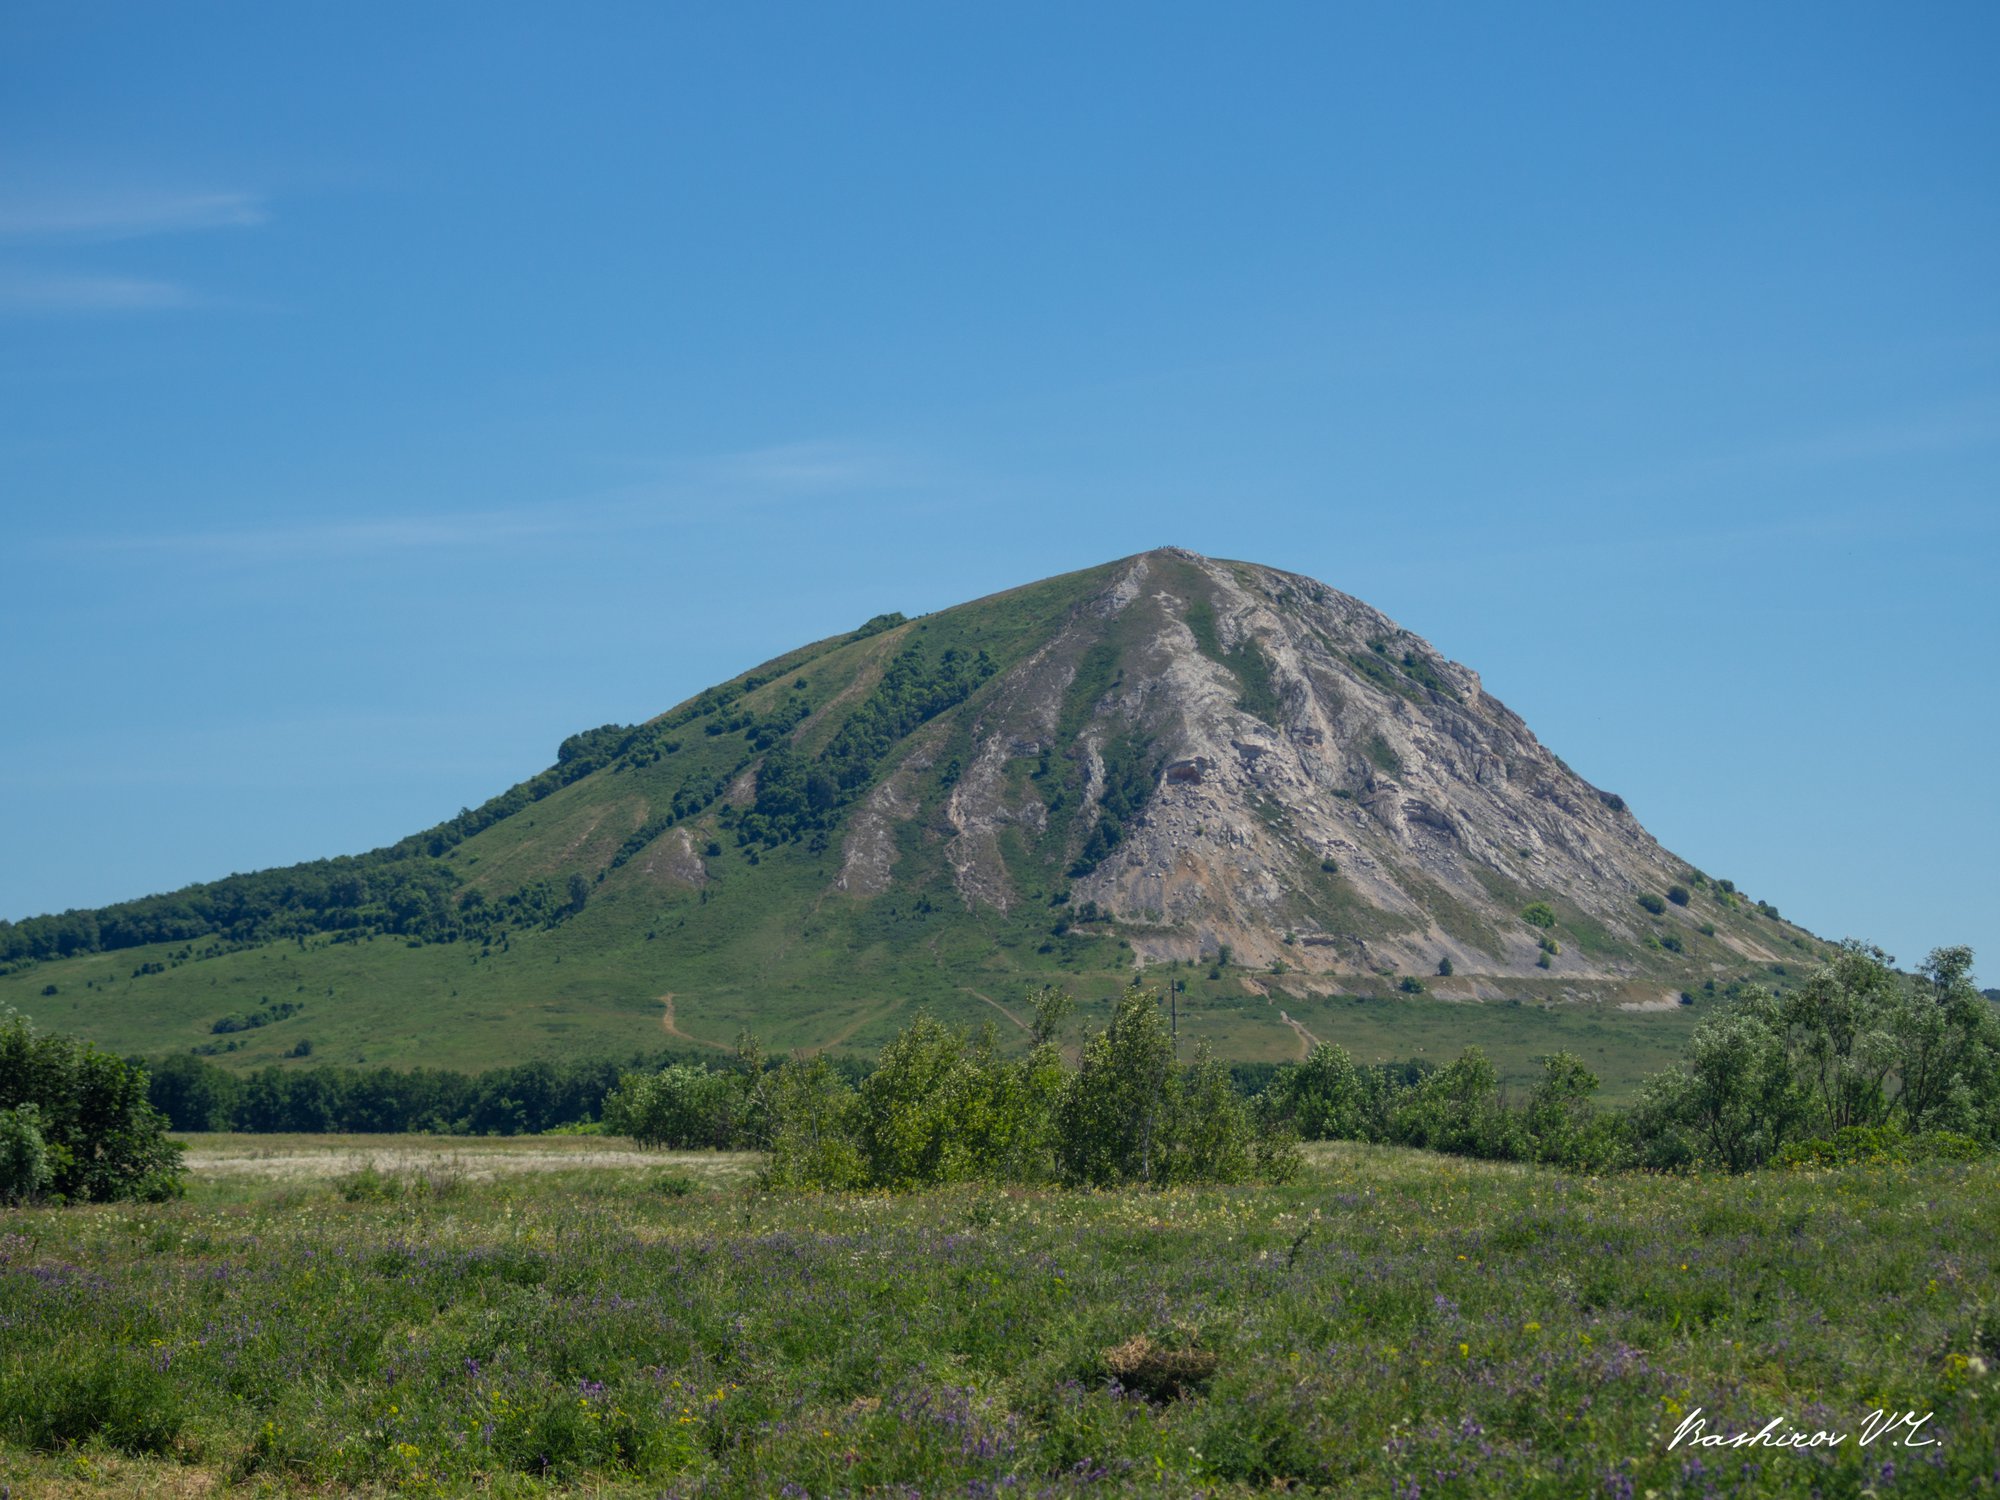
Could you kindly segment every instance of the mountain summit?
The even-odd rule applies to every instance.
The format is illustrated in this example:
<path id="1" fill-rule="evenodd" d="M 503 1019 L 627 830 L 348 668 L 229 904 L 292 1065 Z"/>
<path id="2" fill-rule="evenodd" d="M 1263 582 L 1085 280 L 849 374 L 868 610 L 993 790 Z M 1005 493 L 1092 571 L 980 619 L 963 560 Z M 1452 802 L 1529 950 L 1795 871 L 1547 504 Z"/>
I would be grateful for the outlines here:
<path id="1" fill-rule="evenodd" d="M 1366 1020 L 1378 1040 L 1420 1015 L 1424 1034 L 1474 1020 L 1436 1001 L 1506 1001 L 1535 1007 L 1679 1011 L 1724 982 L 1822 952 L 1818 941 L 1659 846 L 1618 797 L 1581 779 L 1465 668 L 1363 602 L 1300 575 L 1166 547 L 910 620 L 894 614 L 780 657 L 638 726 L 609 725 L 566 739 L 554 766 L 483 805 L 381 851 L 221 881 L 103 909 L 0 925 L 0 1000 L 131 1051 L 195 1049 L 231 1064 L 291 1057 L 470 1065 L 559 1050 L 726 1045 L 744 1028 L 777 1045 L 871 1047 L 893 1031 L 911 1004 L 1017 1024 L 1026 986 L 1061 981 L 1090 996 L 1144 973 L 1174 981 L 1187 1025 L 1231 1056 L 1275 1058 Z"/>

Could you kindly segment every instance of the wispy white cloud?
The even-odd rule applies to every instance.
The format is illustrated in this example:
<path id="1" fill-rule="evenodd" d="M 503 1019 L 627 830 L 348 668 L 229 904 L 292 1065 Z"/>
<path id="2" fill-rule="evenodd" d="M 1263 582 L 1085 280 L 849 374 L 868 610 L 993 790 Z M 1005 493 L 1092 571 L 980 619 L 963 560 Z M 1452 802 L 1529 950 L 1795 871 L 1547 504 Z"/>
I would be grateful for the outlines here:
<path id="1" fill-rule="evenodd" d="M 259 197 L 244 192 L 82 194 L 0 195 L 0 240 L 108 241 L 187 232 L 256 227 L 268 222 L 269 214 Z"/>
<path id="2" fill-rule="evenodd" d="M 831 442 L 780 445 L 745 453 L 676 461 L 664 467 L 668 477 L 557 502 L 486 510 L 394 516 L 317 517 L 241 527 L 173 532 L 114 532 L 46 537 L 38 545 L 54 552 L 125 555 L 243 565 L 380 557 L 411 553 L 551 545 L 566 539 L 615 538 L 661 527 L 704 523 L 740 524 L 746 512 L 768 517 L 818 505 L 828 493 L 884 490 L 908 485 L 920 467 L 912 456 L 887 447 Z"/>
<path id="3" fill-rule="evenodd" d="M 106 533 L 65 539 L 57 544 L 62 550 L 135 553 L 246 563 L 261 563 L 505 545 L 546 537 L 571 529 L 559 515 L 512 511 L 487 511 L 437 515 L 282 523 L 256 527 L 174 533 Z"/>
<path id="4" fill-rule="evenodd" d="M 2000 397 L 1987 396 L 1824 433 L 1809 438 L 1775 445 L 1760 456 L 1772 463 L 1807 466 L 1832 465 L 1882 458 L 1893 458 L 1985 446 L 2000 440 Z"/>
<path id="5" fill-rule="evenodd" d="M 900 485 L 914 478 L 914 467 L 907 453 L 878 445 L 825 441 L 781 444 L 715 457 L 692 466 L 701 477 L 726 484 L 774 492 L 846 490 Z"/>
<path id="6" fill-rule="evenodd" d="M 245 192 L 120 192 L 36 191 L 0 186 L 0 246 L 48 246 L 98 244 L 182 233 L 248 228 L 266 223 L 269 216 L 260 198 Z M 0 315 L 78 315 L 127 313 L 215 305 L 176 283 L 143 276 L 62 269 L 44 271 L 17 266 L 0 268 Z"/>
<path id="7" fill-rule="evenodd" d="M 198 299 L 184 288 L 168 281 L 113 275 L 25 272 L 0 269 L 0 313 L 35 314 L 109 313 L 182 308 L 197 305 Z"/>

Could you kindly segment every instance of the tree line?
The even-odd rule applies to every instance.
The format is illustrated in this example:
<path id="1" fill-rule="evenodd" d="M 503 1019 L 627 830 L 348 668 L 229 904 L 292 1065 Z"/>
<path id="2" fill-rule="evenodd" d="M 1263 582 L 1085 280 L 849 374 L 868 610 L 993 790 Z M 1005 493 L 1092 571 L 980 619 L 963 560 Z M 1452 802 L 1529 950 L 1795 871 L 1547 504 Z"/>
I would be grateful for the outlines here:
<path id="1" fill-rule="evenodd" d="M 1156 992 L 1134 985 L 1119 998 L 1107 1025 L 1084 1044 L 1075 1066 L 1066 1063 L 1057 1040 L 1073 1003 L 1064 991 L 1046 988 L 1035 999 L 1031 1045 L 1023 1057 L 1003 1054 L 991 1024 L 975 1034 L 921 1014 L 886 1047 L 872 1070 L 855 1082 L 821 1057 L 797 1057 L 771 1069 L 749 1042 L 731 1069 L 692 1063 L 629 1076 L 605 1102 L 604 1128 L 656 1147 L 739 1146 L 767 1152 L 765 1179 L 770 1186 L 797 1189 L 916 1189 L 972 1180 L 1095 1186 L 1287 1179 L 1299 1166 L 1295 1139 L 1285 1128 L 1269 1128 L 1204 1046 L 1181 1062 Z"/>
<path id="2" fill-rule="evenodd" d="M 1972 984 L 1969 948 L 1936 949 L 1915 976 L 1897 973 L 1880 950 L 1852 943 L 1784 996 L 1744 986 L 1695 1030 L 1679 1063 L 1648 1080 L 1636 1105 L 1619 1111 L 1596 1103 L 1599 1079 L 1572 1053 L 1551 1055 L 1531 1089 L 1511 1095 L 1479 1047 L 1438 1068 L 1422 1063 L 1359 1065 L 1342 1047 L 1321 1043 L 1299 1064 L 1230 1073 L 1204 1053 L 1179 1063 L 1156 994 L 1134 986 L 1073 1069 L 1063 1064 L 1054 1035 L 1070 1002 L 1057 990 L 1039 996 L 1034 1041 L 1026 1058 L 1001 1056 L 990 1029 L 975 1036 L 922 1016 L 886 1048 L 872 1073 L 843 1078 L 823 1059 L 798 1059 L 772 1071 L 751 1048 L 733 1069 L 693 1061 L 625 1077 L 605 1102 L 604 1128 L 656 1147 L 748 1147 L 770 1152 L 770 1180 L 791 1186 L 907 1188 L 971 1179 L 1084 1184 L 1233 1180 L 1248 1174 L 1284 1175 L 1291 1140 L 1352 1140 L 1589 1171 L 1746 1171 L 1763 1166 L 1919 1156 L 1965 1157 L 2000 1147 L 2000 1011 Z"/>
<path id="3" fill-rule="evenodd" d="M 1542 1079 L 1521 1098 L 1508 1097 L 1484 1053 L 1474 1047 L 1446 1066 L 1416 1077 L 1357 1067 L 1343 1049 L 1323 1043 L 1299 1066 L 1279 1072 L 1260 1098 L 1260 1109 L 1308 1138 L 1394 1143 L 1489 1159 L 1549 1162 L 1578 1170 L 1749 1170 L 1773 1164 L 1808 1164 L 1911 1155 L 1966 1156 L 2000 1147 L 2000 1010 L 1971 984 L 1972 952 L 1966 947 L 1939 948 L 1913 976 L 1896 972 L 1880 949 L 1847 942 L 1831 960 L 1782 997 L 1749 985 L 1696 1028 L 1678 1064 L 1648 1080 L 1633 1108 L 1613 1112 L 1592 1102 L 1599 1080 L 1569 1053 L 1547 1058 Z"/>
<path id="4" fill-rule="evenodd" d="M 183 1054 L 146 1069 L 76 1039 L 40 1033 L 18 1016 L 0 1026 L 0 1201 L 167 1196 L 179 1188 L 179 1150 L 165 1130 L 526 1133 L 587 1124 L 655 1147 L 760 1149 L 772 1187 L 913 1189 L 973 1179 L 1086 1186 L 1286 1179 L 1298 1166 L 1298 1140 L 1377 1141 L 1487 1159 L 1545 1162 L 1573 1170 L 1730 1171 L 1863 1160 L 1970 1157 L 2000 1147 L 2000 1010 L 1971 983 L 1970 949 L 1935 949 L 1915 976 L 1898 973 L 1880 950 L 1851 942 L 1786 995 L 1746 987 L 1696 1029 L 1680 1062 L 1649 1080 L 1633 1108 L 1617 1112 L 1594 1103 L 1598 1079 L 1572 1054 L 1548 1057 L 1539 1082 L 1512 1098 L 1477 1047 L 1446 1065 L 1358 1065 L 1342 1048 L 1324 1043 L 1249 1096 L 1203 1047 L 1181 1062 L 1156 992 L 1133 985 L 1071 1065 L 1058 1042 L 1072 1003 L 1059 989 L 1040 993 L 1026 1055 L 1003 1054 L 992 1026 L 974 1034 L 920 1014 L 869 1068 L 812 1055 L 773 1062 L 748 1038 L 727 1067 L 664 1053 L 631 1062 L 532 1062 L 470 1076 L 441 1070 L 269 1069 L 241 1076 Z"/>
<path id="5" fill-rule="evenodd" d="M 1878 950 L 1852 943 L 1785 995 L 1741 985 L 1694 1031 L 1679 1063 L 1648 1080 L 1631 1108 L 1609 1109 L 1595 1101 L 1600 1081 L 1578 1057 L 1557 1053 L 1531 1089 L 1510 1093 L 1478 1047 L 1439 1067 L 1423 1061 L 1362 1065 L 1337 1045 L 1321 1044 L 1300 1064 L 1160 1063 L 1158 998 L 1134 988 L 1118 1002 L 1111 1026 L 1085 1049 L 1083 1072 L 1096 1073 L 1100 1051 L 1118 1057 L 1117 1077 L 1160 1079 L 1154 1108 L 1170 1139 L 1181 1139 L 1189 1098 L 1229 1097 L 1248 1117 L 1222 1134 L 1397 1144 L 1489 1159 L 1547 1162 L 1579 1170 L 1751 1169 L 1782 1159 L 1819 1159 L 1891 1149 L 1988 1149 L 2000 1144 L 2000 1010 L 1972 985 L 1970 949 L 1939 948 L 1914 976 L 1897 973 Z M 1055 1166 L 1053 1113 L 1070 1077 L 1051 1050 L 1069 999 L 1045 990 L 1027 1057 L 1005 1056 L 991 1034 L 960 1033 L 924 1016 L 887 1047 L 872 1069 L 854 1059 L 774 1061 L 748 1039 L 728 1066 L 665 1051 L 621 1064 L 610 1059 L 530 1062 L 471 1075 L 435 1069 L 276 1069 L 239 1075 L 184 1054 L 153 1063 L 150 1100 L 179 1130 L 529 1133 L 595 1122 L 650 1145 L 826 1153 L 807 1178 L 878 1183 L 947 1180 L 959 1174 L 1120 1176 L 1124 1170 Z M 891 1166 L 888 1140 L 919 1138 L 941 1166 Z M 1159 1177 L 1141 1150 L 1140 1179 Z M 1035 1170 L 1001 1165 L 1030 1158 Z"/>
<path id="6" fill-rule="evenodd" d="M 170 1055 L 147 1063 L 149 1101 L 176 1130 L 269 1133 L 420 1133 L 490 1135 L 533 1134 L 595 1122 L 620 1078 L 635 1070 L 659 1070 L 683 1059 L 681 1052 L 663 1051 L 617 1059 L 536 1060 L 471 1074 L 443 1069 L 356 1068 L 333 1065 L 291 1070 L 272 1066 L 245 1073 L 225 1069 L 188 1054 Z"/>

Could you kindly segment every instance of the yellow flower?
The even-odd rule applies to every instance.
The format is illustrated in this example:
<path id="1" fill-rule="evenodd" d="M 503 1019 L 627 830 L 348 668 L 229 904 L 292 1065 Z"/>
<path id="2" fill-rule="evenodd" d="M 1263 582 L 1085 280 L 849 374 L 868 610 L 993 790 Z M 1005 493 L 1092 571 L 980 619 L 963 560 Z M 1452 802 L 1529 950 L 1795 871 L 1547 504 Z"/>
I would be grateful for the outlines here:
<path id="1" fill-rule="evenodd" d="M 1470 1351 L 1469 1344 L 1462 1341 L 1459 1345 L 1459 1351 L 1462 1358 L 1469 1358 Z"/>
<path id="2" fill-rule="evenodd" d="M 1527 1333 L 1538 1333 L 1541 1329 L 1541 1324 L 1537 1321 L 1529 1321 L 1524 1326 Z"/>

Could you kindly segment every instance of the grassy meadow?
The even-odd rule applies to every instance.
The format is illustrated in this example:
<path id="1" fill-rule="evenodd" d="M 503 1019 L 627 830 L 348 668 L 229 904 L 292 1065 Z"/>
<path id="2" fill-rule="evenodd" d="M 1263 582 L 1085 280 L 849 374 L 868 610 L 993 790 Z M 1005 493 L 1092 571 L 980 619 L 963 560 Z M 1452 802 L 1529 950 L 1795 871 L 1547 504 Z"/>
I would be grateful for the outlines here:
<path id="1" fill-rule="evenodd" d="M 181 1203 L 10 1211 L 0 1222 L 0 1480 L 16 1496 L 330 1494 L 659 1496 L 1332 1493 L 1389 1496 L 1969 1495 L 2000 1486 L 2000 1164 L 1991 1161 L 1701 1179 L 1585 1178 L 1383 1148 L 1318 1146 L 1292 1186 L 1096 1193 L 972 1188 L 919 1196 L 784 1196 L 758 1190 L 750 1156 L 647 1154 L 603 1138 L 195 1137 L 190 1192 Z M 1667 1449 L 1673 1431 L 1698 1407 L 1718 1432 L 1785 1424 L 1851 1434 L 1831 1451 Z M 1858 1423 L 1874 1408 L 1931 1413 L 1922 1447 L 1859 1442 Z"/>
<path id="2" fill-rule="evenodd" d="M 745 1029 L 779 1053 L 797 1047 L 870 1058 L 922 1008 L 956 1025 L 998 1024 L 1005 1039 L 1024 1040 L 1032 987 L 1059 983 L 1076 996 L 1081 1019 L 1100 1025 L 1133 973 L 1129 953 L 1091 951 L 1104 940 L 1078 940 L 1067 953 L 1041 955 L 1000 928 L 972 935 L 947 969 L 921 944 L 907 953 L 891 984 L 880 973 L 823 980 L 808 973 L 809 958 L 773 942 L 774 965 L 797 959 L 798 972 L 760 986 L 726 985 L 696 965 L 668 962 L 642 931 L 627 937 L 592 910 L 572 924 L 515 938 L 510 952 L 483 956 L 461 944 L 411 948 L 390 938 L 301 949 L 273 944 L 134 976 L 156 948 L 87 955 L 0 979 L 0 998 L 48 1029 L 83 1036 L 120 1053 L 154 1057 L 226 1040 L 240 1049 L 209 1058 L 224 1067 L 425 1066 L 472 1071 L 531 1058 L 626 1057 L 665 1048 L 728 1054 Z M 1547 1054 L 1566 1050 L 1583 1058 L 1604 1082 L 1603 1099 L 1620 1103 L 1681 1054 L 1702 1006 L 1628 1011 L 1609 999 L 1520 983 L 1515 999 L 1478 1001 L 1434 995 L 1320 996 L 1266 978 L 1191 966 L 1147 976 L 1185 984 L 1178 1011 L 1182 1035 L 1232 1060 L 1297 1061 L 1313 1039 L 1338 1043 L 1363 1063 L 1422 1058 L 1443 1062 L 1472 1044 L 1485 1047 L 1506 1083 L 1531 1087 Z M 302 1005 L 284 1020 L 220 1039 L 210 1031 L 215 1020 L 280 1001 Z M 302 1038 L 313 1042 L 309 1056 L 290 1056 Z"/>

